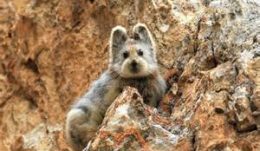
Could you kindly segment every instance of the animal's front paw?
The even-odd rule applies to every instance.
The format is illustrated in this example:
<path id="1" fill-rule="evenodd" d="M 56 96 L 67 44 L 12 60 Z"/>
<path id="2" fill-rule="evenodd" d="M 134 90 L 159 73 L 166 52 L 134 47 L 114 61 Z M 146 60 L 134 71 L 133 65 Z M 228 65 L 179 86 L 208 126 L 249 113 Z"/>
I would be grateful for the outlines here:
<path id="1" fill-rule="evenodd" d="M 69 142 L 75 151 L 82 150 L 91 139 L 92 138 L 93 138 L 97 130 L 98 126 L 96 123 L 91 121 L 90 116 L 90 112 L 87 110 L 83 110 L 79 108 L 74 108 L 69 112 L 67 116 L 66 127 L 66 137 Z"/>

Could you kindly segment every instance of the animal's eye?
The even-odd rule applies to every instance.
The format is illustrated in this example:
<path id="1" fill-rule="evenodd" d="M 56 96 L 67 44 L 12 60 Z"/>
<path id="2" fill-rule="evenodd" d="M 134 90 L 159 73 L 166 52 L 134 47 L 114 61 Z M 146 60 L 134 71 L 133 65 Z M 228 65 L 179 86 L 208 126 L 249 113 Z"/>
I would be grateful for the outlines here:
<path id="1" fill-rule="evenodd" d="M 123 57 L 126 59 L 129 55 L 129 54 L 126 50 L 123 54 Z"/>
<path id="2" fill-rule="evenodd" d="M 140 49 L 139 48 L 137 52 L 139 56 L 143 56 L 143 51 Z"/>

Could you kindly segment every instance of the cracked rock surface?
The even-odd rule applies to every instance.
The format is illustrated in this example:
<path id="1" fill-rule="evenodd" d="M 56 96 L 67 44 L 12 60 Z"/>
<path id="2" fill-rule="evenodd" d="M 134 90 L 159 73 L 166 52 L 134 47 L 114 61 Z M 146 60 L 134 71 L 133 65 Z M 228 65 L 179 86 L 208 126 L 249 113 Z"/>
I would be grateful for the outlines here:
<path id="1" fill-rule="evenodd" d="M 0 151 L 71 151 L 64 137 L 64 123 L 66 114 L 72 103 L 88 89 L 91 82 L 97 78 L 108 65 L 108 40 L 111 28 L 117 25 L 124 25 L 129 31 L 138 22 L 146 23 L 154 35 L 158 48 L 157 53 L 158 61 L 167 81 L 169 89 L 161 103 L 158 110 L 144 104 L 142 98 L 134 88 L 126 88 L 110 107 L 99 130 L 87 148 L 91 150 L 178 150 L 187 151 L 193 150 L 200 151 L 212 150 L 256 151 L 260 150 L 260 20 L 260 2 L 256 0 L 137 0 L 131 1 L 127 0 L 0 0 Z"/>
<path id="2" fill-rule="evenodd" d="M 114 102 L 109 108 L 104 119 L 100 129 L 96 137 L 92 142 L 85 150 L 152 150 L 156 151 L 174 149 L 180 149 L 184 147 L 190 148 L 191 144 L 188 140 L 189 131 L 187 128 L 183 129 L 172 123 L 169 117 L 165 117 L 161 116 L 151 107 L 143 103 L 143 99 L 142 98 L 136 89 L 128 87 L 124 91 Z M 182 145 L 178 145 L 177 142 L 182 142 Z"/>

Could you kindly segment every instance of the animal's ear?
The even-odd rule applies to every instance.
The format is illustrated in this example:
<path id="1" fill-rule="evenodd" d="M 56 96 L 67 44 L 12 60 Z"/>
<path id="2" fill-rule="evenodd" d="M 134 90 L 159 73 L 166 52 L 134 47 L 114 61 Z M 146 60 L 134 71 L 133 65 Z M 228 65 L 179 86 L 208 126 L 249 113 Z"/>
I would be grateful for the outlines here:
<path id="1" fill-rule="evenodd" d="M 141 23 L 137 23 L 134 27 L 133 29 L 134 37 L 135 40 L 140 40 L 152 46 L 153 48 L 154 49 L 155 49 L 155 45 L 154 40 L 151 33 L 150 32 L 146 25 Z"/>
<path id="2" fill-rule="evenodd" d="M 113 63 L 114 59 L 118 53 L 123 47 L 123 46 L 125 43 L 127 39 L 127 32 L 125 28 L 121 26 L 117 26 L 113 28 L 110 36 L 110 58 Z"/>

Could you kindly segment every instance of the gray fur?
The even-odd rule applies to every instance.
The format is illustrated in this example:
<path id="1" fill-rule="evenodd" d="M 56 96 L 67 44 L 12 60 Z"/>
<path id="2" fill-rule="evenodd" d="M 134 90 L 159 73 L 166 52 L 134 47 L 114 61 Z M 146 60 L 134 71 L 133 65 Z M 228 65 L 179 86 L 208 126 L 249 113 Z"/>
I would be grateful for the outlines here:
<path id="1" fill-rule="evenodd" d="M 134 28 L 133 32 L 139 36 L 137 39 L 129 39 L 127 36 L 126 30 L 120 26 L 113 28 L 110 39 L 110 61 L 109 68 L 102 74 L 100 78 L 93 83 L 87 93 L 77 101 L 68 114 L 66 124 L 66 136 L 69 142 L 76 151 L 81 150 L 86 146 L 88 142 L 94 135 L 102 121 L 105 113 L 107 109 L 115 99 L 122 91 L 125 86 L 131 86 L 137 88 L 140 93 L 143 97 L 145 102 L 149 105 L 156 107 L 164 94 L 166 87 L 166 83 L 159 73 L 155 53 L 156 49 L 150 33 L 147 27 L 142 24 L 137 24 Z M 130 68 L 133 60 L 137 62 L 138 73 L 136 74 L 127 69 Z M 128 58 L 124 58 L 122 54 L 126 51 L 130 51 L 130 47 L 133 51 Z M 140 49 L 144 52 L 142 56 L 137 55 L 137 51 L 135 51 Z M 126 71 L 129 73 L 124 73 Z"/>
<path id="2" fill-rule="evenodd" d="M 128 37 L 127 34 L 126 29 L 121 26 L 116 26 L 116 27 L 112 29 L 112 33 L 110 37 L 110 57 L 111 61 L 110 64 L 114 63 L 115 62 L 117 61 L 115 60 L 113 60 L 117 58 L 116 56 L 122 48 Z"/>

